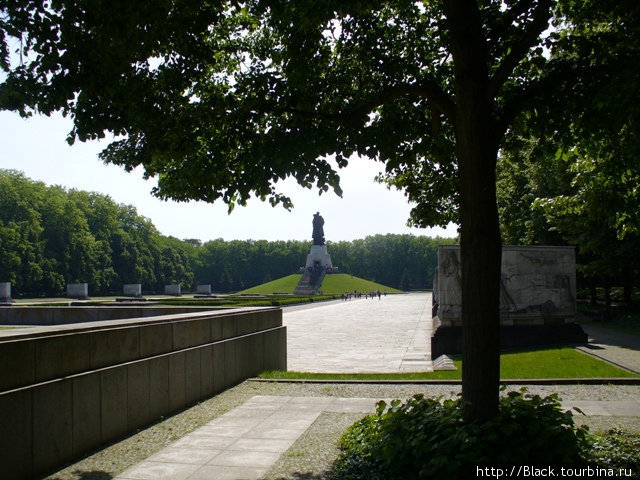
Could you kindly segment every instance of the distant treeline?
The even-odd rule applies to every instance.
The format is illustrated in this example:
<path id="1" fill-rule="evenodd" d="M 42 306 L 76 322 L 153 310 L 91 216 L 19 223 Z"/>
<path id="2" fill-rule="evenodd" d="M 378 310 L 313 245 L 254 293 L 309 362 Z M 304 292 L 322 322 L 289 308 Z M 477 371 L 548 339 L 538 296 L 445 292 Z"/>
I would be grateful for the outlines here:
<path id="1" fill-rule="evenodd" d="M 203 243 L 194 239 L 182 240 L 161 235 L 150 220 L 138 214 L 135 207 L 116 203 L 107 195 L 67 189 L 33 181 L 19 172 L 0 169 L 0 282 L 11 281 L 13 297 L 58 295 L 65 292 L 67 283 L 88 282 L 90 295 L 121 294 L 123 284 L 141 283 L 144 293 L 163 292 L 164 285 L 179 283 L 184 290 L 195 290 L 196 284 L 211 284 L 213 290 L 219 292 L 237 291 L 294 273 L 304 264 L 312 241 L 214 240 Z M 405 290 L 430 288 L 437 259 L 437 245 L 454 243 L 452 239 L 432 238 L 420 236 L 387 234 L 351 241 L 327 242 L 332 261 L 343 272 Z"/>

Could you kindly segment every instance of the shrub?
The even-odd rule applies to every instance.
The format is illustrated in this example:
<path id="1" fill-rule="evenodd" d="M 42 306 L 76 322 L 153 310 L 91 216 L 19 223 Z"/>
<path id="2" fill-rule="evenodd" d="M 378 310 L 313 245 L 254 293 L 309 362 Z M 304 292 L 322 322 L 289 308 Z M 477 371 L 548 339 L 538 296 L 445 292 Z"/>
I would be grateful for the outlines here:
<path id="1" fill-rule="evenodd" d="M 603 468 L 610 468 L 619 473 L 621 469 L 625 469 L 624 476 L 632 478 L 640 478 L 640 435 L 634 434 L 617 429 L 601 434 L 592 435 L 592 448 L 590 452 L 590 458 L 592 462 Z"/>
<path id="2" fill-rule="evenodd" d="M 421 395 L 416 395 L 403 404 L 397 399 L 389 405 L 379 401 L 376 414 L 364 418 L 349 428 L 340 440 L 341 454 L 335 465 L 335 472 L 340 479 L 389 479 L 475 478 L 477 467 L 503 467 L 507 465 L 571 466 L 586 465 L 585 453 L 590 447 L 586 427 L 575 427 L 571 411 L 563 412 L 556 394 L 544 398 L 521 391 L 512 392 L 501 398 L 499 416 L 483 424 L 465 421 L 461 400 L 428 399 Z"/>

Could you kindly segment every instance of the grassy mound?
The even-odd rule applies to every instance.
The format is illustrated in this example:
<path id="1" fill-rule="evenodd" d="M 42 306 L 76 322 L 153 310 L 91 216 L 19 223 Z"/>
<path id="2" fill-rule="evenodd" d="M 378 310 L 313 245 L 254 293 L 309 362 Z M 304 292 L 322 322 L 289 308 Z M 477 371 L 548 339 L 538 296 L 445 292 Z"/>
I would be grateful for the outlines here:
<path id="1" fill-rule="evenodd" d="M 329 274 L 325 276 L 322 286 L 319 289 L 325 294 L 336 294 L 340 295 L 345 292 L 363 292 L 378 291 L 390 293 L 403 293 L 399 290 L 367 280 L 347 274 Z M 270 295 L 276 293 L 292 293 L 300 280 L 302 274 L 294 274 L 238 292 L 240 294 L 253 294 Z"/>
<path id="2" fill-rule="evenodd" d="M 402 293 L 401 291 L 384 285 L 347 274 L 330 274 L 325 276 L 323 283 L 320 289 L 325 293 L 340 294 L 347 292 L 352 292 L 356 291 L 361 292 L 365 292 L 378 291 L 390 293 Z"/>
<path id="3" fill-rule="evenodd" d="M 293 291 L 297 285 L 302 275 L 300 274 L 294 274 L 278 279 L 240 291 L 238 294 L 251 294 L 270 295 L 276 293 L 293 293 Z"/>

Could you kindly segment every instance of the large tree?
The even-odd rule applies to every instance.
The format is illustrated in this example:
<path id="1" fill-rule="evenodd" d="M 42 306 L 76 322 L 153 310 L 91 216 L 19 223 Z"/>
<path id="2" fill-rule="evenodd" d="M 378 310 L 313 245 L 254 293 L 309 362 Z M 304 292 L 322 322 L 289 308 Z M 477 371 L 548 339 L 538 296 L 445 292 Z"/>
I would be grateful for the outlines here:
<path id="1" fill-rule="evenodd" d="M 463 395 L 470 418 L 486 419 L 497 413 L 499 373 L 499 285 L 501 248 L 496 201 L 496 158 L 503 138 L 514 119 L 551 80 L 547 73 L 543 34 L 555 14 L 557 28 L 563 27 L 563 15 L 581 2 L 546 0 L 341 1 L 335 0 L 286 2 L 267 0 L 204 2 L 54 1 L 0 1 L 0 31 L 6 47 L 2 65 L 8 76 L 0 87 L 0 107 L 24 113 L 63 111 L 75 120 L 69 141 L 102 137 L 108 130 L 121 137 L 102 153 L 104 159 L 131 169 L 142 164 L 148 176 L 158 176 L 157 196 L 180 200 L 195 199 L 244 205 L 251 195 L 290 207 L 292 200 L 278 192 L 276 182 L 293 175 L 301 185 L 341 193 L 336 167 L 343 167 L 354 153 L 385 163 L 388 170 L 419 168 L 429 173 L 437 189 L 422 192 L 420 207 L 425 224 L 442 224 L 458 214 L 461 229 L 463 317 Z M 18 48 L 19 58 L 10 56 L 12 46 Z"/>

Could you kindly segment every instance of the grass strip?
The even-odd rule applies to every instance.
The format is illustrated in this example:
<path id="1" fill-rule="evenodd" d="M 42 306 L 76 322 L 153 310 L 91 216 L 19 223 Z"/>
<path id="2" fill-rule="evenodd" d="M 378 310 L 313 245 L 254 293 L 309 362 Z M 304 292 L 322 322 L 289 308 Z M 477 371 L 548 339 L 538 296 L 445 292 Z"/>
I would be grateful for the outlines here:
<path id="1" fill-rule="evenodd" d="M 637 374 L 627 371 L 578 351 L 570 347 L 553 347 L 531 351 L 505 352 L 501 354 L 501 379 L 583 378 L 638 378 Z M 457 370 L 428 372 L 402 373 L 394 374 L 390 373 L 360 374 L 319 373 L 277 371 L 269 371 L 261 373 L 260 378 L 271 379 L 341 380 L 438 380 L 449 379 L 460 380 L 462 363 L 460 356 L 454 356 L 453 360 Z"/>

